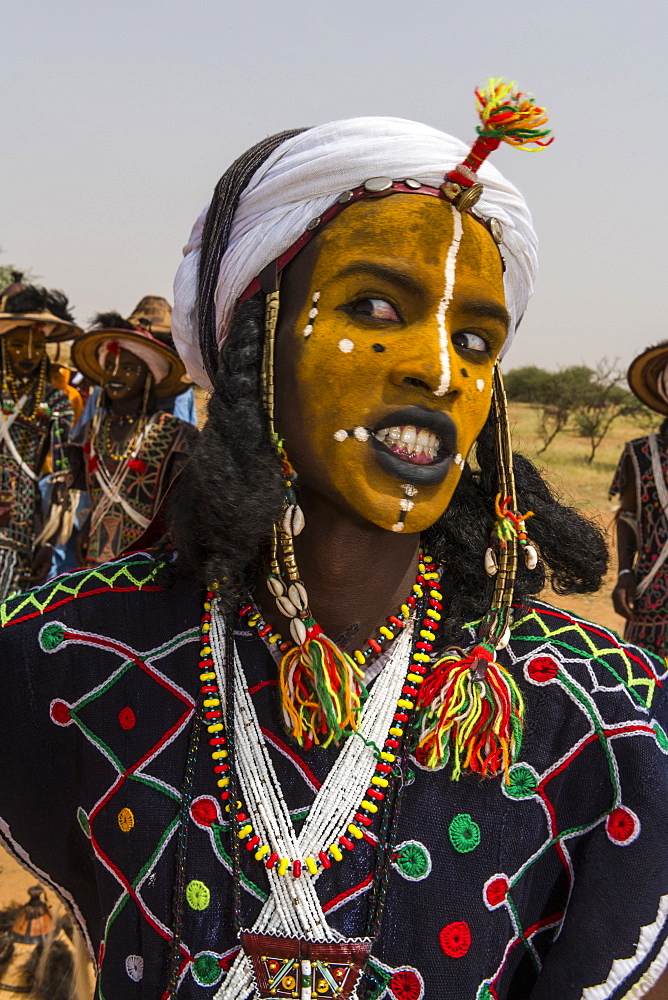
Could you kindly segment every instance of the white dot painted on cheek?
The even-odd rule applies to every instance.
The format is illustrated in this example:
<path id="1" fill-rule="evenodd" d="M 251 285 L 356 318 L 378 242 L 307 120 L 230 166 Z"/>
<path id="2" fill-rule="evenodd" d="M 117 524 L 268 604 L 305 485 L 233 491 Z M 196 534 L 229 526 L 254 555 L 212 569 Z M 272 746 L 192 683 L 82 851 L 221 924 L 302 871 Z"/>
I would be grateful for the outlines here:
<path id="1" fill-rule="evenodd" d="M 392 531 L 396 532 L 400 532 L 404 530 L 404 524 L 401 522 L 396 522 L 396 523 L 392 525 Z"/>
<path id="2" fill-rule="evenodd" d="M 340 429 L 335 432 L 333 436 L 337 442 L 341 442 L 345 441 L 348 437 L 348 432 L 344 429 Z"/>
<path id="3" fill-rule="evenodd" d="M 360 426 L 355 428 L 353 433 L 356 440 L 362 442 L 366 442 L 369 438 L 370 435 L 368 430 L 364 427 Z"/>
<path id="4" fill-rule="evenodd" d="M 345 338 L 339 341 L 338 346 L 341 352 L 345 353 L 349 353 L 353 350 L 355 345 L 351 340 Z"/>
<path id="5" fill-rule="evenodd" d="M 305 338 L 309 337 L 313 331 L 313 325 L 309 323 L 305 327 L 303 331 L 303 334 Z"/>
<path id="6" fill-rule="evenodd" d="M 484 390 L 485 384 L 483 379 L 478 379 L 476 382 L 476 386 L 478 390 L 478 391 L 482 392 Z"/>

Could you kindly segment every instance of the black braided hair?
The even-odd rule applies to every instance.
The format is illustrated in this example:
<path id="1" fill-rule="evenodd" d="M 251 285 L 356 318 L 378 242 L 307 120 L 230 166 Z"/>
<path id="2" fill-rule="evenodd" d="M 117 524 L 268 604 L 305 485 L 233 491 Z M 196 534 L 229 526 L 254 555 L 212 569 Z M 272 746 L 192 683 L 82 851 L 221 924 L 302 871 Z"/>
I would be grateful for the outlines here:
<path id="1" fill-rule="evenodd" d="M 218 359 L 215 312 L 215 291 L 222 259 L 227 247 L 233 220 L 240 197 L 256 170 L 262 165 L 271 153 L 285 141 L 307 130 L 300 128 L 278 133 L 261 141 L 242 154 L 225 172 L 216 186 L 207 214 L 202 234 L 198 281 L 198 305 L 197 309 L 201 355 L 211 384 L 215 383 Z"/>
<path id="2" fill-rule="evenodd" d="M 282 511 L 283 482 L 276 452 L 270 440 L 261 401 L 260 380 L 263 340 L 264 304 L 261 292 L 242 304 L 233 322 L 208 408 L 208 421 L 200 435 L 186 475 L 176 489 L 169 512 L 171 531 L 178 555 L 173 568 L 207 583 L 216 577 L 221 583 L 221 596 L 226 607 L 232 608 L 239 587 L 252 587 L 257 580 L 274 523 Z M 439 520 L 426 532 L 425 540 L 432 557 L 443 563 L 452 595 L 447 626 L 452 629 L 482 616 L 490 607 L 493 584 L 484 571 L 484 558 L 494 520 L 494 499 L 498 491 L 491 418 L 482 430 L 477 443 L 478 472 L 467 464 L 449 507 Z M 537 568 L 531 572 L 520 565 L 515 598 L 519 601 L 542 590 L 548 577 L 559 594 L 597 591 L 607 567 L 608 553 L 601 530 L 573 507 L 563 505 L 556 499 L 536 468 L 526 457 L 513 455 L 519 510 L 535 512 L 528 524 L 530 536 L 542 554 Z"/>

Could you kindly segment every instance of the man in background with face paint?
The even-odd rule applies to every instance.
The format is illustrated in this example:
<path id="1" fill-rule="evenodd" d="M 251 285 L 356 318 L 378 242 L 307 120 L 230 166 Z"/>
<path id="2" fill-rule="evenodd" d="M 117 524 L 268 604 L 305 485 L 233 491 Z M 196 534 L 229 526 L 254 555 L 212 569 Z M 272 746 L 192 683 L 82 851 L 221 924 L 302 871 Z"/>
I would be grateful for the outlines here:
<path id="1" fill-rule="evenodd" d="M 92 416 L 76 435 L 84 453 L 79 483 L 89 496 L 90 514 L 78 537 L 79 564 L 99 565 L 115 557 L 136 541 L 147 527 L 172 481 L 182 468 L 197 436 L 197 429 L 174 416 L 157 410 L 158 399 L 173 397 L 189 388 L 183 380 L 185 367 L 174 351 L 147 331 L 115 313 L 98 315 L 92 328 L 73 344 L 72 360 L 89 380 L 101 386 Z"/>
<path id="2" fill-rule="evenodd" d="M 79 332 L 69 312 L 67 301 L 62 294 L 28 286 L 19 288 L 0 301 L 0 345 L 2 352 L 2 412 L 0 420 L 0 594 L 3 598 L 14 591 L 24 590 L 45 577 L 53 552 L 50 543 L 58 533 L 63 515 L 68 505 L 69 468 L 65 450 L 73 420 L 73 412 L 67 395 L 50 384 L 46 343 L 69 339 Z M 51 460 L 51 513 L 42 532 L 41 504 L 38 484 L 47 455 Z"/>
<path id="3" fill-rule="evenodd" d="M 224 175 L 192 232 L 175 284 L 175 341 L 192 377 L 211 392 L 207 423 L 174 495 L 169 518 L 174 547 L 158 553 L 137 551 L 3 606 L 0 654 L 27 664 L 2 694 L 26 734 L 20 756 L 0 733 L 0 750 L 17 780 L 25 773 L 54 818 L 48 832 L 7 794 L 0 806 L 6 840 L 70 898 L 99 965 L 99 993 L 107 997 L 330 1000 L 596 1000 L 625 996 L 667 1000 L 668 864 L 659 843 L 668 821 L 666 667 L 657 658 L 537 600 L 548 572 L 560 592 L 597 589 L 608 560 L 601 534 L 575 511 L 558 503 L 529 461 L 512 454 L 498 357 L 507 349 L 530 296 L 536 264 L 535 236 L 523 197 L 485 159 L 502 139 L 519 146 L 546 142 L 544 111 L 510 85 L 495 81 L 477 95 L 482 125 L 472 148 L 435 128 L 394 118 L 352 119 L 270 137 L 242 155 Z M 50 774 L 41 767 L 45 744 L 50 752 Z M 20 697 L 29 676 L 33 702 Z"/>

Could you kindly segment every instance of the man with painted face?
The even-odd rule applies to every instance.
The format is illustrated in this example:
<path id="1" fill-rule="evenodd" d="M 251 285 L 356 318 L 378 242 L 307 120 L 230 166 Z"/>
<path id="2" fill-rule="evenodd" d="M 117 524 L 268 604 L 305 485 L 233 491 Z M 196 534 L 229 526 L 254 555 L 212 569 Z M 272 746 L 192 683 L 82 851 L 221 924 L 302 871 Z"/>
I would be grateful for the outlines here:
<path id="1" fill-rule="evenodd" d="M 188 388 L 183 379 L 185 368 L 175 352 L 148 332 L 115 313 L 99 314 L 91 329 L 74 343 L 72 354 L 74 362 L 87 378 L 101 386 L 91 419 L 77 432 L 80 472 L 79 485 L 89 494 L 90 514 L 79 535 L 77 543 L 80 565 L 97 565 L 112 559 L 137 540 L 147 527 L 173 480 L 183 467 L 197 437 L 197 429 L 170 414 L 157 411 L 158 398 L 172 397 Z"/>
<path id="2" fill-rule="evenodd" d="M 244 154 L 224 175 L 191 235 L 175 284 L 175 340 L 192 376 L 211 391 L 208 419 L 170 508 L 173 549 L 131 553 L 3 606 L 2 654 L 17 666 L 5 702 L 23 727 L 21 755 L 0 735 L 10 774 L 27 774 L 50 815 L 49 834 L 8 795 L 0 807 L 7 841 L 72 901 L 99 964 L 99 991 L 104 997 L 431 1000 L 597 1000 L 624 996 L 666 998 L 668 863 L 659 845 L 668 817 L 668 734 L 664 662 L 536 599 L 548 574 L 561 592 L 596 589 L 608 560 L 602 537 L 575 510 L 559 505 L 528 460 L 511 454 L 498 357 L 509 345 L 532 289 L 536 242 L 524 199 L 484 158 L 499 141 L 545 141 L 544 116 L 531 99 L 496 81 L 479 94 L 482 133 L 472 149 L 427 125 L 390 118 L 355 119 L 273 136 Z M 29 677 L 32 702 L 20 696 Z"/>
<path id="3" fill-rule="evenodd" d="M 79 332 L 70 315 L 66 298 L 60 293 L 16 283 L 0 305 L 0 338 L 2 377 L 2 412 L 0 416 L 0 598 L 25 589 L 45 577 L 54 550 L 49 543 L 58 531 L 62 514 L 67 506 L 69 471 L 65 450 L 73 420 L 73 412 L 67 395 L 50 384 L 46 343 L 68 339 Z M 51 458 L 51 518 L 43 522 L 38 484 L 46 458 Z"/>

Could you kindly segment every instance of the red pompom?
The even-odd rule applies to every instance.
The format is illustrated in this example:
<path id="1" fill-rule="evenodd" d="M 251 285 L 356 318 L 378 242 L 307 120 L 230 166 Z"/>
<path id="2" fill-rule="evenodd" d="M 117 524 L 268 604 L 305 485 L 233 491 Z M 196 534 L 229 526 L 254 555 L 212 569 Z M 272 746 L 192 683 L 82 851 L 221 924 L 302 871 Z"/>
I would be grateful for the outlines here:
<path id="1" fill-rule="evenodd" d="M 146 462 L 138 458 L 132 458 L 128 463 L 129 468 L 133 471 L 139 473 L 137 474 L 142 474 L 146 472 L 147 466 Z"/>

